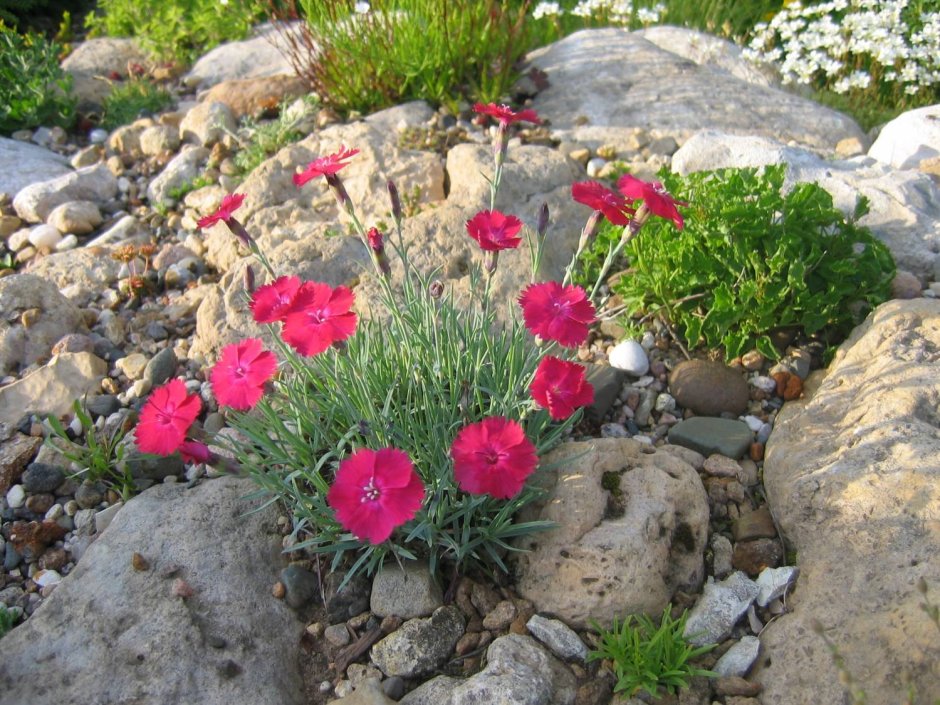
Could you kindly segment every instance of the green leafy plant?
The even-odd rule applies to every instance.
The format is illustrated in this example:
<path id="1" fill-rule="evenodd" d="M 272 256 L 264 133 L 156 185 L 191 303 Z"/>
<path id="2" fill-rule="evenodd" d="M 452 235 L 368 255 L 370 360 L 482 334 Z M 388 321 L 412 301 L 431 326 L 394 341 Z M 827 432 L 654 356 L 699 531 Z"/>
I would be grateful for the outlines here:
<path id="1" fill-rule="evenodd" d="M 348 0 L 299 0 L 299 9 L 293 1 L 279 16 L 302 15 L 307 21 L 299 35 L 286 25 L 284 36 L 294 68 L 326 104 L 342 112 L 369 112 L 416 98 L 454 107 L 461 97 L 485 102 L 499 100 L 506 94 L 515 77 L 515 65 L 531 45 L 526 19 L 527 1 L 516 6 L 497 0 L 468 3 L 455 3 L 448 0 L 375 0 L 366 12 L 356 12 Z"/>
<path id="2" fill-rule="evenodd" d="M 215 183 L 212 179 L 204 175 L 196 177 L 190 181 L 179 186 L 168 190 L 168 197 L 178 201 L 183 199 L 186 195 L 203 187 L 211 185 Z"/>
<path id="3" fill-rule="evenodd" d="M 688 679 L 698 676 L 717 676 L 713 672 L 697 667 L 691 662 L 715 648 L 714 644 L 696 647 L 689 644 L 683 635 L 687 619 L 687 610 L 677 620 L 670 616 L 671 606 L 666 606 L 658 626 L 645 614 L 628 616 L 621 624 L 616 618 L 610 630 L 602 628 L 594 621 L 592 625 L 599 635 L 599 649 L 589 652 L 588 661 L 611 660 L 617 681 L 614 691 L 631 696 L 642 690 L 655 698 L 662 687 L 670 694 L 688 686 Z"/>
<path id="4" fill-rule="evenodd" d="M 304 136 L 299 128 L 319 103 L 313 96 L 305 96 L 302 103 L 303 109 L 297 110 L 285 101 L 281 105 L 276 119 L 262 122 L 249 118 L 245 118 L 239 131 L 240 146 L 234 157 L 234 163 L 242 175 L 247 175 L 268 158 L 285 146 L 299 140 Z"/>
<path id="5" fill-rule="evenodd" d="M 0 638 L 6 635 L 13 627 L 17 618 L 17 610 L 9 608 L 4 604 L 0 602 Z"/>
<path id="6" fill-rule="evenodd" d="M 97 11 L 85 17 L 85 26 L 94 35 L 125 36 L 134 37 L 145 51 L 158 60 L 171 60 L 185 64 L 190 63 L 202 53 L 220 43 L 245 37 L 254 23 L 263 16 L 263 4 L 256 0 L 99 0 Z"/>
<path id="7" fill-rule="evenodd" d="M 38 35 L 31 34 L 21 35 L 6 26 L 0 20 L 0 133 L 9 133 L 21 129 L 27 129 L 52 123 L 66 127 L 71 125 L 74 119 L 75 102 L 70 96 L 72 80 L 59 66 L 59 47 Z"/>
<path id="8" fill-rule="evenodd" d="M 52 431 L 46 441 L 52 448 L 69 460 L 81 467 L 72 477 L 93 482 L 101 481 L 121 494 L 123 499 L 128 499 L 134 493 L 134 481 L 124 461 L 125 446 L 122 442 L 128 430 L 123 422 L 111 428 L 99 430 L 94 423 L 79 399 L 73 402 L 73 410 L 82 427 L 84 442 L 79 443 L 71 439 L 60 421 L 53 415 L 48 416 L 47 420 Z"/>
<path id="9" fill-rule="evenodd" d="M 855 221 L 867 213 L 867 202 L 860 198 L 853 216 L 847 219 L 833 204 L 831 195 L 816 184 L 801 183 L 784 194 L 785 165 L 756 169 L 730 169 L 692 174 L 685 178 L 664 171 L 659 174 L 669 192 L 689 203 L 684 231 L 664 219 L 650 222 L 648 235 L 630 241 L 623 251 L 630 268 L 611 285 L 611 292 L 620 296 L 628 316 L 660 316 L 675 327 L 689 346 L 723 347 L 729 360 L 754 347 L 773 360 L 779 356 L 768 335 L 775 327 L 798 326 L 808 334 L 823 333 L 833 341 L 842 339 L 869 309 L 888 299 L 895 266 L 888 249 Z M 595 276 L 601 262 L 620 239 L 622 229 L 606 226 L 582 257 L 583 279 Z"/>
<path id="10" fill-rule="evenodd" d="M 134 78 L 114 85 L 110 93 L 104 101 L 102 126 L 110 130 L 123 125 L 128 124 L 139 118 L 142 114 L 157 113 L 172 104 L 173 99 L 169 92 L 147 79 L 138 79 Z"/>

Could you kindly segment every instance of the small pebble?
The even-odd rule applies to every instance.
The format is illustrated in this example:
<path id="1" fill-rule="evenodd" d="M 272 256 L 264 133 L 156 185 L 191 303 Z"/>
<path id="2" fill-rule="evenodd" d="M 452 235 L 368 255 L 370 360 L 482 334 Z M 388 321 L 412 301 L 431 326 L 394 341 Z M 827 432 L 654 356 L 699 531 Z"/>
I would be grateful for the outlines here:
<path id="1" fill-rule="evenodd" d="M 283 599 L 286 594 L 286 589 L 285 585 L 281 581 L 276 581 L 272 588 L 272 596 L 277 599 Z"/>

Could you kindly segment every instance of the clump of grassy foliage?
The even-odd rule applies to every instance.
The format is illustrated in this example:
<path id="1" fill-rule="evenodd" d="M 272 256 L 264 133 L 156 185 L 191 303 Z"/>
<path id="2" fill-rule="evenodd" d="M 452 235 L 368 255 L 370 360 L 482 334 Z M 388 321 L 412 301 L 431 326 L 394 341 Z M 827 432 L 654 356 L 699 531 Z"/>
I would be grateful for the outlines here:
<path id="1" fill-rule="evenodd" d="M 103 106 L 102 126 L 110 130 L 125 124 L 129 124 L 143 115 L 157 113 L 169 106 L 173 99 L 169 92 L 148 79 L 131 79 L 126 82 L 115 84 L 111 92 L 105 100 Z"/>

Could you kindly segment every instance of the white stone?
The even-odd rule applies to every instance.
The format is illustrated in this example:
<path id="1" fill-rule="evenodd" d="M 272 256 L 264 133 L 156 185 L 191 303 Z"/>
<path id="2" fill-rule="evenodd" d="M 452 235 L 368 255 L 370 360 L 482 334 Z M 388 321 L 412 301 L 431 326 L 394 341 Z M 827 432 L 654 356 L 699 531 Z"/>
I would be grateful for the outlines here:
<path id="1" fill-rule="evenodd" d="M 559 620 L 547 618 L 537 614 L 529 619 L 526 626 L 530 633 L 538 640 L 546 646 L 558 657 L 564 660 L 577 660 L 583 662 L 588 658 L 588 649 L 575 631 Z"/>
<path id="2" fill-rule="evenodd" d="M 602 158 L 596 157 L 589 160 L 586 167 L 586 172 L 589 177 L 596 178 L 607 162 Z"/>
<path id="3" fill-rule="evenodd" d="M 28 238 L 30 243 L 37 248 L 54 248 L 63 238 L 62 234 L 55 226 L 44 224 L 35 227 L 31 229 Z"/>
<path id="4" fill-rule="evenodd" d="M 62 581 L 62 575 L 58 572 L 54 570 L 41 570 L 34 575 L 33 578 L 34 582 L 41 587 L 56 585 Z"/>
<path id="5" fill-rule="evenodd" d="M 10 235 L 7 241 L 7 248 L 13 252 L 17 252 L 28 245 L 31 231 L 31 228 L 21 228 Z"/>
<path id="6" fill-rule="evenodd" d="M 103 163 L 67 173 L 61 176 L 33 184 L 19 191 L 14 198 L 13 205 L 19 217 L 28 222 L 44 222 L 53 209 L 62 204 L 71 201 L 90 201 L 101 204 L 117 194 L 117 183 L 115 178 Z"/>
<path id="7" fill-rule="evenodd" d="M 0 171 L 0 192 L 14 195 L 29 185 L 72 172 L 66 158 L 45 148 L 0 136 L 0 163 L 8 166 Z"/>
<path id="8" fill-rule="evenodd" d="M 105 530 L 111 523 L 115 516 L 124 506 L 124 502 L 116 502 L 116 503 L 94 514 L 95 531 L 99 534 Z"/>
<path id="9" fill-rule="evenodd" d="M 940 156 L 940 105 L 929 106 L 905 112 L 884 126 L 868 152 L 869 156 L 899 169 L 916 169 L 921 161 Z"/>
<path id="10" fill-rule="evenodd" d="M 760 653 L 760 640 L 757 636 L 746 635 L 730 648 L 716 663 L 713 670 L 721 676 L 728 676 L 745 677 Z"/>
<path id="11" fill-rule="evenodd" d="M 761 572 L 756 581 L 760 590 L 756 599 L 758 606 L 765 607 L 773 600 L 785 594 L 790 586 L 795 582 L 799 575 L 799 568 L 794 566 L 784 566 L 777 568 L 766 568 Z"/>
<path id="12" fill-rule="evenodd" d="M 758 375 L 749 379 L 749 384 L 766 393 L 774 393 L 776 390 L 776 382 L 772 377 Z"/>
<path id="13" fill-rule="evenodd" d="M 683 635 L 692 645 L 699 646 L 714 643 L 719 643 L 728 636 L 736 623 L 746 612 L 757 596 L 759 587 L 742 572 L 738 571 L 719 583 L 715 583 L 710 577 L 699 600 L 690 612 Z"/>
<path id="14" fill-rule="evenodd" d="M 612 367 L 622 370 L 635 377 L 642 377 L 649 370 L 649 361 L 646 352 L 640 344 L 633 340 L 625 340 L 614 346 L 607 356 Z"/>
<path id="15" fill-rule="evenodd" d="M 14 509 L 22 507 L 25 503 L 26 495 L 23 485 L 17 484 L 11 487 L 6 494 L 6 500 L 9 507 Z"/>
<path id="16" fill-rule="evenodd" d="M 61 239 L 55 246 L 55 250 L 58 252 L 64 252 L 76 248 L 78 244 L 78 239 L 76 235 L 70 233 Z"/>
<path id="17" fill-rule="evenodd" d="M 762 427 L 764 422 L 759 418 L 755 416 L 751 415 L 747 415 L 740 418 L 748 425 L 752 432 L 758 432 Z"/>

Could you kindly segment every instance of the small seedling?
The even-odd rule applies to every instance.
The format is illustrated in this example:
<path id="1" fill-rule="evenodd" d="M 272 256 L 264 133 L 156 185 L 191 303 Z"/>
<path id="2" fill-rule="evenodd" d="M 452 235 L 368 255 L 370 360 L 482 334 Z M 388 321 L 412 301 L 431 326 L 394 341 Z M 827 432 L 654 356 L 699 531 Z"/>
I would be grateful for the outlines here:
<path id="1" fill-rule="evenodd" d="M 690 662 L 715 648 L 714 644 L 697 647 L 690 645 L 683 635 L 687 619 L 687 610 L 677 620 L 671 617 L 671 606 L 666 606 L 658 626 L 645 614 L 628 616 L 622 623 L 615 619 L 611 630 L 604 629 L 594 622 L 593 627 L 598 631 L 600 638 L 600 647 L 589 654 L 588 661 L 605 659 L 611 661 L 617 680 L 614 691 L 631 696 L 642 690 L 655 698 L 661 686 L 670 694 L 687 687 L 689 679 L 696 676 L 714 677 L 715 673 L 695 666 Z"/>

